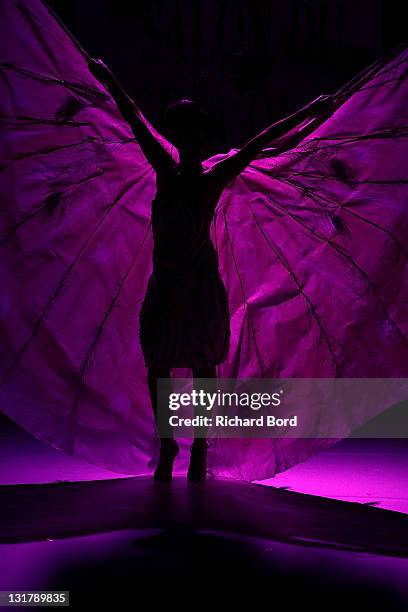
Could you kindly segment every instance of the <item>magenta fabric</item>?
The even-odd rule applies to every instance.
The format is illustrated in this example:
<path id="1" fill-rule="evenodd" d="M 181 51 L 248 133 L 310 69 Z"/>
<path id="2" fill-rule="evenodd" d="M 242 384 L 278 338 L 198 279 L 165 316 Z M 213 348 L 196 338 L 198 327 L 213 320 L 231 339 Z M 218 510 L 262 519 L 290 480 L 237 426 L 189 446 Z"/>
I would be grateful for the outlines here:
<path id="1" fill-rule="evenodd" d="M 58 448 L 118 472 L 139 474 L 151 471 L 157 446 L 138 336 L 138 316 L 151 266 L 150 204 L 155 192 L 154 174 L 109 95 L 87 70 L 87 56 L 40 0 L 3 0 L 0 4 L 1 115 L 0 190 L 0 264 L 1 410 L 35 435 Z M 227 287 L 231 313 L 232 339 L 228 360 L 218 369 L 222 377 L 408 377 L 408 284 L 407 277 L 408 227 L 407 201 L 408 53 L 404 51 L 346 88 L 349 97 L 334 115 L 295 149 L 277 157 L 268 149 L 231 184 L 219 203 L 213 225 L 213 239 L 219 253 L 221 273 Z M 251 479 L 267 478 L 331 444 L 331 440 L 213 440 L 209 454 L 210 467 L 215 475 Z M 175 470 L 184 471 L 187 459 L 186 440 Z M 218 156 L 207 161 L 211 165 L 223 157 Z"/>

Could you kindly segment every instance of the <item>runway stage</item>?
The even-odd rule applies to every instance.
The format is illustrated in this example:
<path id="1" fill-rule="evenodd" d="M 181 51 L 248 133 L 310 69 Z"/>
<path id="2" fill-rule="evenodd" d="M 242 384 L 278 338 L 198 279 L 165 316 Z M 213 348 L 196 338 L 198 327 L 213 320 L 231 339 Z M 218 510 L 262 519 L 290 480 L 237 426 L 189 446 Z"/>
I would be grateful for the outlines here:
<path id="1" fill-rule="evenodd" d="M 152 580 L 161 587 L 170 581 L 172 589 L 179 590 L 191 583 L 205 600 L 218 583 L 233 597 L 265 590 L 272 598 L 277 589 L 295 603 L 314 601 L 314 606 L 327 607 L 327 596 L 347 605 L 361 599 L 373 609 L 404 610 L 408 599 L 408 520 L 406 514 L 378 507 L 383 504 L 406 510 L 408 453 L 404 441 L 348 441 L 268 482 L 268 486 L 234 481 L 210 480 L 201 485 L 191 485 L 178 476 L 171 485 L 158 484 L 146 477 L 123 478 L 68 458 L 33 439 L 10 423 L 2 421 L 1 459 L 3 467 L 0 491 L 0 589 L 70 589 L 73 607 L 96 600 L 101 602 L 135 592 L 138 598 L 145 589 L 152 595 Z M 344 501 L 323 496 L 324 488 L 332 495 L 354 501 Z M 158 588 L 155 598 L 164 593 Z"/>

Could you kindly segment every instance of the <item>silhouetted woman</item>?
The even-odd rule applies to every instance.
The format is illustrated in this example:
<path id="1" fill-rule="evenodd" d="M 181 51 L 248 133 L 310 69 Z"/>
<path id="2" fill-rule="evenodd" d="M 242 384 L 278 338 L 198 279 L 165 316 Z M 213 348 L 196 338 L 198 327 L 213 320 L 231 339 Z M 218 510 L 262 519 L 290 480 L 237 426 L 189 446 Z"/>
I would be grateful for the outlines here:
<path id="1" fill-rule="evenodd" d="M 153 411 L 157 422 L 157 382 L 159 378 L 170 378 L 171 368 L 190 368 L 194 378 L 216 378 L 216 366 L 224 361 L 228 353 L 230 332 L 228 302 L 225 288 L 219 274 L 217 255 L 210 238 L 210 227 L 215 208 L 224 189 L 260 152 L 262 148 L 308 119 L 323 117 L 332 104 L 330 96 L 322 96 L 299 111 L 272 125 L 251 140 L 236 153 L 203 172 L 202 162 L 206 141 L 206 124 L 203 113 L 192 100 L 182 100 L 170 106 L 166 112 L 166 125 L 171 141 L 178 148 L 179 164 L 175 161 L 155 137 L 143 121 L 135 104 L 125 93 L 108 68 L 99 60 L 92 60 L 90 70 L 110 91 L 148 161 L 156 172 L 157 192 L 152 204 L 152 228 L 154 241 L 153 266 L 140 316 L 140 341 L 148 373 L 148 382 Z M 161 439 L 160 458 L 153 478 L 160 481 L 171 481 L 173 463 L 179 449 L 178 443 L 171 437 Z M 188 480 L 200 481 L 205 479 L 207 444 L 205 438 L 196 438 L 192 444 Z M 296 144 L 306 133 L 296 129 L 283 143 L 278 143 L 277 153 Z"/>

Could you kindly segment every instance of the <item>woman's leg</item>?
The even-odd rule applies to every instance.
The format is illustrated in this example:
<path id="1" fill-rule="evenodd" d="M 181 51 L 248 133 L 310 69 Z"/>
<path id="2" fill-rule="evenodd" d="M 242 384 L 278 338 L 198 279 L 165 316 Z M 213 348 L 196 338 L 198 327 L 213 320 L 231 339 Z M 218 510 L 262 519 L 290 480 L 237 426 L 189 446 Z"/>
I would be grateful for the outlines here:
<path id="1" fill-rule="evenodd" d="M 216 367 L 214 366 L 208 366 L 210 367 L 193 368 L 193 377 L 196 378 L 216 378 Z"/>
<path id="2" fill-rule="evenodd" d="M 173 438 L 172 431 L 169 427 L 168 435 L 160 438 L 160 454 L 159 461 L 154 474 L 154 480 L 162 482 L 167 482 L 171 481 L 174 460 L 180 450 L 177 443 Z M 148 367 L 148 385 L 151 403 L 156 425 L 158 428 L 158 391 L 157 387 L 158 383 L 158 379 L 170 379 L 170 369 L 154 367 Z"/>
<path id="3" fill-rule="evenodd" d="M 193 368 L 193 379 L 208 379 L 209 381 L 205 386 L 205 391 L 212 393 L 215 391 L 216 383 L 216 367 L 203 367 L 201 368 Z M 206 432 L 202 428 L 196 431 L 195 439 L 195 443 L 200 444 L 200 443 L 206 445 L 205 437 Z M 202 411 L 197 410 L 197 414 L 202 414 Z"/>
<path id="4" fill-rule="evenodd" d="M 207 443 L 205 433 L 201 428 L 197 432 L 191 448 L 191 452 L 190 463 L 188 473 L 188 480 L 195 482 L 205 481 L 207 468 L 206 470 Z M 210 384 L 207 384 L 205 390 L 209 392 L 214 392 L 216 383 L 216 367 L 206 367 L 204 368 L 193 368 L 193 379 L 198 379 L 202 378 L 211 380 Z M 200 414 L 200 410 L 196 413 Z"/>
<path id="5" fill-rule="evenodd" d="M 170 368 L 150 367 L 148 369 L 148 385 L 150 397 L 152 408 L 156 423 L 157 426 L 158 422 L 158 391 L 157 387 L 158 383 L 158 379 L 170 379 Z"/>

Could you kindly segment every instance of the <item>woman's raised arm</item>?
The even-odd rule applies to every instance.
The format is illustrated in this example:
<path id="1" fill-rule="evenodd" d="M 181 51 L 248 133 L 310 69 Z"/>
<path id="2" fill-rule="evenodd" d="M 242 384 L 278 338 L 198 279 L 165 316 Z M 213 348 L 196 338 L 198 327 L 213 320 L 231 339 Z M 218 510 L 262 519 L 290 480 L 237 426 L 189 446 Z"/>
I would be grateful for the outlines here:
<path id="1" fill-rule="evenodd" d="M 163 172 L 174 168 L 175 163 L 171 155 L 166 150 L 149 129 L 142 118 L 140 112 L 134 102 L 126 93 L 109 68 L 100 60 L 92 59 L 89 63 L 89 68 L 92 74 L 107 87 L 115 100 L 122 115 L 131 128 L 133 133 L 145 156 L 156 172 Z"/>
<path id="2" fill-rule="evenodd" d="M 253 161 L 266 145 L 273 145 L 274 141 L 278 140 L 297 126 L 301 129 L 301 124 L 309 118 L 314 130 L 319 122 L 320 117 L 322 122 L 329 116 L 334 109 L 334 99 L 330 96 L 320 96 L 304 107 L 292 114 L 268 127 L 245 144 L 237 153 L 218 163 L 211 170 L 211 174 L 218 179 L 221 183 L 226 184 L 235 178 Z M 288 136 L 284 141 L 276 143 L 277 147 L 277 154 L 284 150 L 293 146 L 306 135 L 307 125 L 305 130 L 302 129 Z"/>

